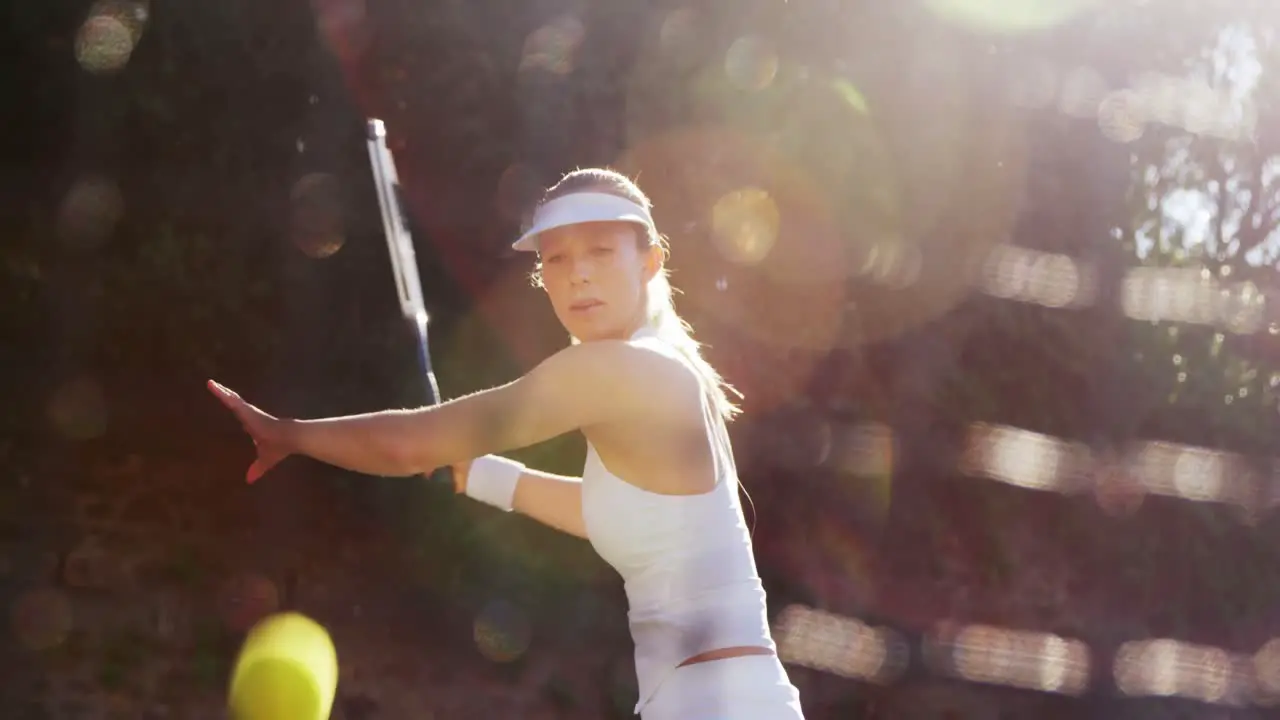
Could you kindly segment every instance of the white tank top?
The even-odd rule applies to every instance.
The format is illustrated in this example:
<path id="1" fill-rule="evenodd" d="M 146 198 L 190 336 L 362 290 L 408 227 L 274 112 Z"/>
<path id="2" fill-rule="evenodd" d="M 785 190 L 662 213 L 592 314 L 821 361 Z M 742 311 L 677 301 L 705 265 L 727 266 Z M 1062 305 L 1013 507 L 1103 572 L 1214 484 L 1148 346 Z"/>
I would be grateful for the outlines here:
<path id="1" fill-rule="evenodd" d="M 583 515 L 588 538 L 599 555 L 622 575 L 629 606 L 629 624 L 635 647 L 635 665 L 640 698 L 634 712 L 639 713 L 671 671 L 691 656 L 725 647 L 758 646 L 776 649 L 767 623 L 765 595 L 754 561 L 750 536 L 739 499 L 737 476 L 726 428 L 707 400 L 703 400 L 704 418 L 714 460 L 716 483 L 712 490 L 699 495 L 665 495 L 647 491 L 626 482 L 609 471 L 589 443 L 583 475 Z M 660 344 L 665 354 L 680 357 L 670 346 Z M 643 330 L 632 339 L 653 334 Z"/>

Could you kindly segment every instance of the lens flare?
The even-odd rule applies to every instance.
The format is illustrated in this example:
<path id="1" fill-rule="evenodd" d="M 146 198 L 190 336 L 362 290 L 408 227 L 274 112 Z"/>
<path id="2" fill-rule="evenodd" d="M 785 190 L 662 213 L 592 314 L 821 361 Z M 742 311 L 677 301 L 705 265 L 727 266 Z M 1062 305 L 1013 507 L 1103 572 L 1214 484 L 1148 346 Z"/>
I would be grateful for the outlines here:
<path id="1" fill-rule="evenodd" d="M 776 78 L 779 68 L 779 58 L 771 43 L 764 39 L 754 36 L 745 36 L 736 40 L 727 51 L 725 59 L 725 69 L 730 82 L 739 89 L 751 92 L 763 90 L 771 85 Z"/>
<path id="2" fill-rule="evenodd" d="M 716 201 L 711 211 L 712 219 L 711 223 L 713 236 L 722 254 L 733 263 L 753 265 L 763 261 L 773 248 L 777 240 L 781 218 L 776 204 L 768 192 L 758 187 L 746 187 L 726 194 Z"/>
<path id="3" fill-rule="evenodd" d="M 574 15 L 568 13 L 538 28 L 527 37 L 520 63 L 520 70 L 525 71 L 537 69 L 557 75 L 567 75 L 573 71 L 576 63 L 578 50 L 585 37 L 586 31 L 584 24 Z"/>
<path id="4" fill-rule="evenodd" d="M 122 70 L 130 59 L 142 34 L 149 15 L 147 2 L 132 2 L 125 0 L 102 0 L 94 5 L 76 36 L 74 49 L 77 61 L 85 71 L 96 74 L 109 74 Z"/>
<path id="5" fill-rule="evenodd" d="M 1119 143 L 1129 143 L 1140 139 L 1144 133 L 1147 119 L 1145 106 L 1140 94 L 1130 90 L 1123 90 L 1109 93 L 1098 106 L 1098 120 L 1100 129 L 1105 137 Z"/>
<path id="6" fill-rule="evenodd" d="M 499 600 L 491 602 L 484 607 L 477 617 L 474 626 L 474 639 L 481 654 L 492 662 L 507 663 L 515 661 L 528 649 L 531 638 L 531 627 L 526 613 L 519 607 L 511 603 Z"/>
<path id="7" fill-rule="evenodd" d="M 296 247 L 307 256 L 316 259 L 324 259 L 336 254 L 345 244 L 342 189 L 337 178 L 331 174 L 318 172 L 305 175 L 296 182 L 291 192 L 291 237 Z"/>
<path id="8" fill-rule="evenodd" d="M 683 7 L 672 11 L 666 16 L 660 28 L 658 38 L 659 51 L 665 59 L 673 61 L 678 65 L 685 65 L 695 57 L 694 51 L 698 45 L 698 16 L 693 8 Z"/>
<path id="9" fill-rule="evenodd" d="M 1016 34 L 1045 30 L 1060 26 L 1074 19 L 1088 9 L 1098 4 L 1097 0 L 925 0 L 926 7 L 942 20 L 977 32 L 997 34 Z"/>
<path id="10" fill-rule="evenodd" d="M 20 596 L 11 608 L 11 626 L 15 636 L 24 648 L 35 651 L 51 649 L 65 642 L 71 631 L 73 623 L 71 602 L 64 593 L 54 588 L 45 587 L 32 590 Z"/>

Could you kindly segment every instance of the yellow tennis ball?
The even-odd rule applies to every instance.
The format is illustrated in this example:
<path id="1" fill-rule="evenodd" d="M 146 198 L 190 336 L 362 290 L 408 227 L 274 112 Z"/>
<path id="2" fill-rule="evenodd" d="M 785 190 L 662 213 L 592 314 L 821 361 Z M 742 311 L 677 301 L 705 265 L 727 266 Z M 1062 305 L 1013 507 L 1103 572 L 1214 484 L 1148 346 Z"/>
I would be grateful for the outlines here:
<path id="1" fill-rule="evenodd" d="M 336 691 L 338 669 L 336 651 L 329 634 L 320 624 L 300 614 L 290 612 L 272 615 L 259 622 L 248 634 L 236 662 L 229 691 L 229 709 L 234 720 L 325 720 L 329 717 Z"/>

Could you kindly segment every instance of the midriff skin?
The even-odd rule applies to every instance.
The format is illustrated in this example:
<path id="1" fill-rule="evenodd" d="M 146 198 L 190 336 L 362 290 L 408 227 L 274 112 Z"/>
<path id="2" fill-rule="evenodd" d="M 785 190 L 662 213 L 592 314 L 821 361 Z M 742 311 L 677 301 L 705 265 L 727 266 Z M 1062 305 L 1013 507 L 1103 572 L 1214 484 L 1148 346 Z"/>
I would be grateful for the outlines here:
<path id="1" fill-rule="evenodd" d="M 682 667 L 717 660 L 737 657 L 767 655 L 773 655 L 774 651 L 768 648 L 760 646 L 738 646 L 712 650 L 692 656 L 681 663 L 678 667 Z"/>

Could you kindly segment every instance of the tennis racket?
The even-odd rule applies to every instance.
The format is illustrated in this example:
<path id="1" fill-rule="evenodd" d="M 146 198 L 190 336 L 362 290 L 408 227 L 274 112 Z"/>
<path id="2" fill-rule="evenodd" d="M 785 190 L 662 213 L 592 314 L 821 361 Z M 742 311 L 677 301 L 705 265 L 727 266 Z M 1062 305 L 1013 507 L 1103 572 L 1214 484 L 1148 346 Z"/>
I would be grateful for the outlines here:
<path id="1" fill-rule="evenodd" d="M 433 372 L 428 339 L 429 317 L 425 307 L 413 244 L 404 207 L 398 175 L 393 157 L 387 145 L 385 125 L 380 119 L 368 119 L 367 124 L 367 143 L 382 219 L 402 315 L 411 324 L 416 337 L 419 367 L 425 379 L 428 405 L 436 405 L 441 400 L 437 382 Z M 446 481 L 451 485 L 453 480 L 450 468 L 436 469 L 431 476 L 433 480 Z"/>

